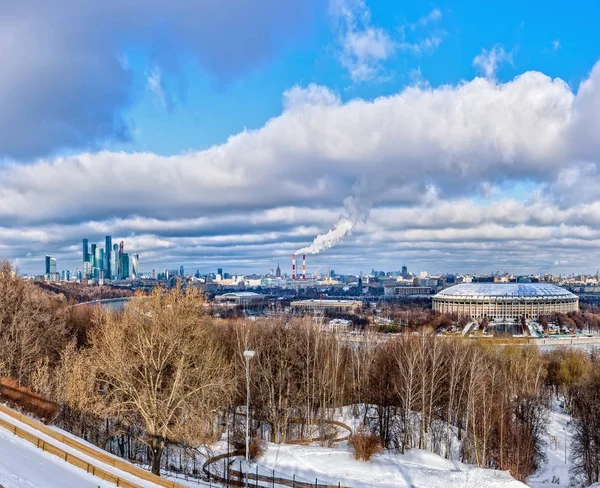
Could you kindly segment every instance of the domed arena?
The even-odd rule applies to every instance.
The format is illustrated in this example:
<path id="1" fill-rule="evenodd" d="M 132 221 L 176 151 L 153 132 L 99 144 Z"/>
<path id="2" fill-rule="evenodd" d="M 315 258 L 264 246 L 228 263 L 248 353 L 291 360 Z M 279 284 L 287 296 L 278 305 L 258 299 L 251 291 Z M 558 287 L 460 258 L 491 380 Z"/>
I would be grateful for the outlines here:
<path id="1" fill-rule="evenodd" d="M 433 297 L 433 310 L 443 313 L 456 315 L 474 319 L 481 319 L 486 318 L 493 321 L 513 321 L 522 317 L 529 319 L 537 320 L 540 316 L 549 316 L 556 312 L 567 313 L 579 310 L 579 298 L 566 289 L 547 283 L 465 283 L 452 286 L 443 290 Z"/>

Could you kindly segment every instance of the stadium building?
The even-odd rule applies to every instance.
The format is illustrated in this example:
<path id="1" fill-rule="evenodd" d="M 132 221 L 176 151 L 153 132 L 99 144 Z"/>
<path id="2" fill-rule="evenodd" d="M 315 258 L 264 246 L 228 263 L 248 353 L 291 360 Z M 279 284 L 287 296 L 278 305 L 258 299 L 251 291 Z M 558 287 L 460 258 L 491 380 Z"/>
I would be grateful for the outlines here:
<path id="1" fill-rule="evenodd" d="M 476 319 L 486 318 L 492 321 L 513 321 L 522 317 L 535 320 L 542 316 L 548 316 L 555 312 L 566 313 L 579 310 L 579 298 L 566 289 L 547 283 L 467 283 L 453 286 L 443 290 L 433 297 L 433 310 L 448 314 L 455 314 L 461 317 Z"/>

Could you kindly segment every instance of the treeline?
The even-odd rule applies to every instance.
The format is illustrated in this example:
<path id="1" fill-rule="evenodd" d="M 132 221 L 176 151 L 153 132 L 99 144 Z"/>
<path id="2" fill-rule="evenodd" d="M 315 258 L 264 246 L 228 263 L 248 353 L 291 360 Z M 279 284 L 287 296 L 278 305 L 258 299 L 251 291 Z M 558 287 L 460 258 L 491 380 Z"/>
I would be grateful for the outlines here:
<path id="1" fill-rule="evenodd" d="M 42 290 L 50 294 L 59 301 L 63 301 L 71 303 L 81 303 L 96 300 L 115 298 L 130 297 L 133 295 L 133 291 L 129 289 L 120 287 L 89 285 L 85 283 L 57 282 L 34 281 L 32 284 Z"/>
<path id="2" fill-rule="evenodd" d="M 276 443 L 315 437 L 314 428 L 329 429 L 319 421 L 331 419 L 346 406 L 360 419 L 361 431 L 377 436 L 383 446 L 403 452 L 412 448 L 428 449 L 443 456 L 490 468 L 509 470 L 513 476 L 524 481 L 542 462 L 542 439 L 550 394 L 563 394 L 578 418 L 588 420 L 585 399 L 594 389 L 592 370 L 595 358 L 586 358 L 582 373 L 579 358 L 543 355 L 534 347 L 508 347 L 437 336 L 431 327 L 412 327 L 392 337 L 369 333 L 351 338 L 322 330 L 312 318 L 284 316 L 254 321 L 216 319 L 203 295 L 195 288 L 156 289 L 148 296 L 135 296 L 122 312 L 112 313 L 100 307 L 66 307 L 19 279 L 5 262 L 0 268 L 0 375 L 11 378 L 62 406 L 56 424 L 102 447 L 116 444 L 129 456 L 136 455 L 121 442 L 133 438 L 144 445 L 153 471 L 158 474 L 165 449 L 177 447 L 194 449 L 217 439 L 245 415 L 245 349 L 257 351 L 250 364 L 252 398 L 250 411 L 252 432 Z"/>

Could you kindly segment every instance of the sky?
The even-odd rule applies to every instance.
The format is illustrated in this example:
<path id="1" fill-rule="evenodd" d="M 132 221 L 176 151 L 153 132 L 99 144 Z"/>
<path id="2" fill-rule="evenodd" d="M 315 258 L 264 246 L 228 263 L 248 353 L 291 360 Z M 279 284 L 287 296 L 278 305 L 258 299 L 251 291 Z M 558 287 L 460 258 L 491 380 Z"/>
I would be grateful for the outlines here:
<path id="1" fill-rule="evenodd" d="M 575 8 L 558 1 L 391 2 L 386 0 L 135 0 L 128 1 L 28 0 L 0 4 L 0 255 L 14 262 L 23 273 L 43 273 L 45 254 L 57 257 L 59 270 L 81 268 L 81 238 L 102 244 L 105 234 L 125 243 L 126 251 L 140 254 L 140 271 L 184 266 L 187 271 L 244 273 L 265 272 L 278 266 L 289 273 L 291 253 L 310 246 L 319 234 L 318 253 L 308 257 L 308 271 L 364 272 L 374 269 L 440 272 L 595 273 L 600 266 L 600 62 L 599 2 L 582 0 Z"/>

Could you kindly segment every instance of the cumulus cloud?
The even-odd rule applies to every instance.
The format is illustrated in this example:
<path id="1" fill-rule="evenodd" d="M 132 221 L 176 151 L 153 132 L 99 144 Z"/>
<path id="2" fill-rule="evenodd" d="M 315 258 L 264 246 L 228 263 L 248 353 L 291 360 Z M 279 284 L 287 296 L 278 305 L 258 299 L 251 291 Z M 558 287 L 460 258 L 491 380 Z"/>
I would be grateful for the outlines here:
<path id="1" fill-rule="evenodd" d="M 564 81 L 529 71 L 504 84 L 481 78 L 451 86 L 431 87 L 423 84 L 377 100 L 343 100 L 323 86 L 294 87 L 285 93 L 284 111 L 257 130 L 240 132 L 224 143 L 201 151 L 166 157 L 148 153 L 90 153 L 41 160 L 26 166 L 11 164 L 0 169 L 0 227 L 15 244 L 0 249 L 20 259 L 23 267 L 52 247 L 61 259 L 76 256 L 80 236 L 120 235 L 143 248 L 145 262 L 197 262 L 231 262 L 241 266 L 264 266 L 268 258 L 281 257 L 309 244 L 314 236 L 325 233 L 349 208 L 360 216 L 352 237 L 317 258 L 323 260 L 343 259 L 347 266 L 360 266 L 363 258 L 388 263 L 401 255 L 420 259 L 423 265 L 444 259 L 447 251 L 461 263 L 484 262 L 504 247 L 511 257 L 496 257 L 501 265 L 536 260 L 554 261 L 553 255 L 571 246 L 590 250 L 600 236 L 600 202 L 593 192 L 580 192 L 582 182 L 597 180 L 599 78 L 600 68 L 596 67 L 575 93 Z M 536 187 L 527 203 L 509 199 L 484 205 L 473 202 L 486 188 L 509 188 L 516 181 L 529 181 Z"/>
<path id="2" fill-rule="evenodd" d="M 177 54 L 195 59 L 219 81 L 228 81 L 253 68 L 277 50 L 276 37 L 287 39 L 303 31 L 309 20 L 307 13 L 314 1 L 224 0 L 218 2 L 178 0 L 168 2 L 149 0 L 82 2 L 74 0 L 33 0 L 26 2 L 2 2 L 0 9 L 0 63 L 2 70 L 0 81 L 0 157 L 27 159 L 51 153 L 62 148 L 87 148 L 100 146 L 107 140 L 127 140 L 131 137 L 130 123 L 122 117 L 122 110 L 129 105 L 131 97 L 131 76 L 122 51 L 134 42 L 148 46 L 153 52 L 154 64 L 163 70 L 177 72 Z"/>
<path id="3" fill-rule="evenodd" d="M 502 46 L 496 44 L 491 50 L 482 49 L 481 53 L 476 56 L 473 61 L 473 66 L 477 69 L 479 73 L 490 79 L 494 79 L 499 65 L 502 63 L 506 62 L 512 65 L 513 63 L 513 51 L 506 52 Z"/>

